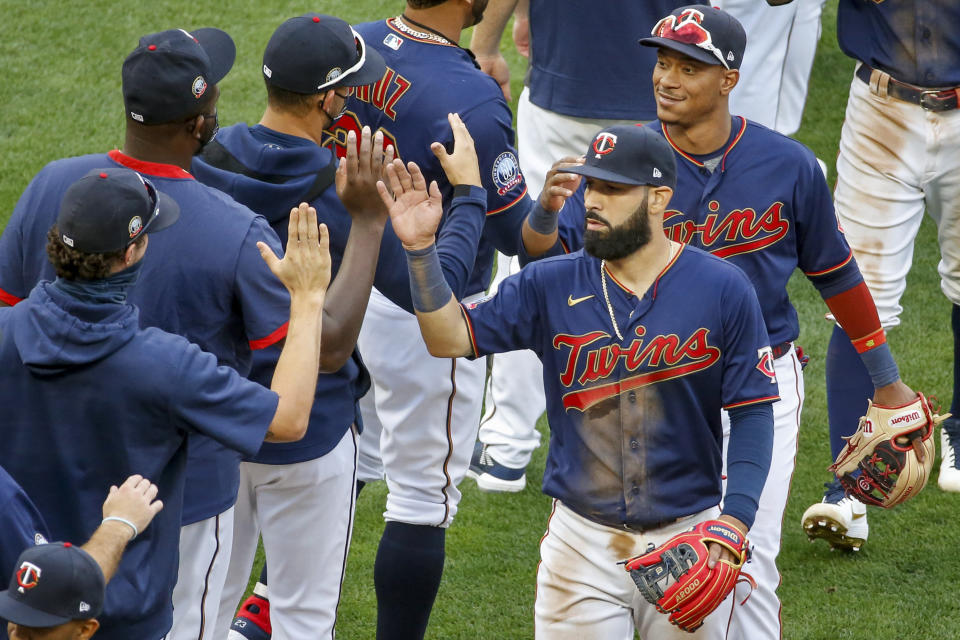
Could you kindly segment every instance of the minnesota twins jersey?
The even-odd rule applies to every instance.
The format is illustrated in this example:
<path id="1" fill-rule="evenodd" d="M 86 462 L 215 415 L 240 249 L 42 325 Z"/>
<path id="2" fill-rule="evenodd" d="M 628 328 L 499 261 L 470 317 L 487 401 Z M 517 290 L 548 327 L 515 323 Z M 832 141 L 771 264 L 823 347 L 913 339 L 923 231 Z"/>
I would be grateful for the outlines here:
<path id="1" fill-rule="evenodd" d="M 358 136 L 363 125 L 384 131 L 385 143 L 393 144 L 402 160 L 416 162 L 429 182 L 436 179 L 443 195 L 445 213 L 440 228 L 445 224 L 453 190 L 429 145 L 437 140 L 452 150 L 452 135 L 447 118 L 447 113 L 459 113 L 475 142 L 483 184 L 488 196 L 485 224 L 474 267 L 465 295 L 471 295 L 486 289 L 490 279 L 494 248 L 510 255 L 517 254 L 523 220 L 532 204 L 516 156 L 511 112 L 497 83 L 478 68 L 467 51 L 434 34 L 411 29 L 396 18 L 363 24 L 355 27 L 368 45 L 383 55 L 388 68 L 379 82 L 367 87 L 358 87 L 345 115 L 333 126 L 333 143 L 339 155 L 343 156 L 348 130 L 355 130 Z"/>
<path id="2" fill-rule="evenodd" d="M 895 79 L 922 87 L 960 87 L 960 34 L 956 28 L 960 23 L 960 4 L 954 0 L 920 0 L 912 1 L 840 0 L 837 15 L 838 38 L 841 49 L 849 56 L 890 74 Z"/>
<path id="3" fill-rule="evenodd" d="M 607 270 L 601 275 L 601 261 L 582 251 L 533 263 L 501 283 L 495 296 L 464 308 L 475 356 L 526 348 L 535 351 L 542 362 L 551 437 L 542 490 L 591 520 L 616 527 L 648 528 L 710 508 L 721 501 L 721 410 L 776 401 L 778 395 L 770 347 L 753 287 L 740 270 L 695 248 L 683 247 L 642 296 L 623 288 Z M 625 339 L 619 341 L 613 329 L 611 313 Z"/>
<path id="4" fill-rule="evenodd" d="M 657 22 L 677 8 L 689 3 L 683 0 L 604 0 L 566 0 L 561 4 L 553 0 L 530 0 L 529 11 L 531 51 L 528 80 L 531 102 L 539 107 L 565 115 L 588 118 L 651 120 L 657 117 L 650 75 L 656 61 L 656 50 L 638 45 L 638 39 L 647 36 Z"/>
<path id="5" fill-rule="evenodd" d="M 41 515 L 25 492 L 1 465 L 0 467 L 0 575 L 5 580 L 12 574 L 19 554 L 28 546 L 46 543 L 49 538 L 48 529 Z M 0 638 L 6 638 L 6 625 L 0 625 Z"/>
<path id="6" fill-rule="evenodd" d="M 220 364 L 232 367 L 244 376 L 250 372 L 252 350 L 268 347 L 285 337 L 289 315 L 289 297 L 284 287 L 265 265 L 256 246 L 257 241 L 268 243 L 279 256 L 282 250 L 276 235 L 262 218 L 215 189 L 200 184 L 187 172 L 172 165 L 143 162 L 115 150 L 107 154 L 95 154 L 50 162 L 33 180 L 23 193 L 0 240 L 0 297 L 10 304 L 18 303 L 38 281 L 55 276 L 45 252 L 47 230 L 55 223 L 64 192 L 74 182 L 94 168 L 124 166 L 146 175 L 159 189 L 174 198 L 180 208 L 180 220 L 166 231 L 151 237 L 138 283 L 130 292 L 129 301 L 140 309 L 141 324 L 183 336 L 216 356 Z M 200 434 L 191 436 L 190 460 L 183 516 L 186 525 L 221 513 L 235 503 L 239 481 L 239 454 Z"/>

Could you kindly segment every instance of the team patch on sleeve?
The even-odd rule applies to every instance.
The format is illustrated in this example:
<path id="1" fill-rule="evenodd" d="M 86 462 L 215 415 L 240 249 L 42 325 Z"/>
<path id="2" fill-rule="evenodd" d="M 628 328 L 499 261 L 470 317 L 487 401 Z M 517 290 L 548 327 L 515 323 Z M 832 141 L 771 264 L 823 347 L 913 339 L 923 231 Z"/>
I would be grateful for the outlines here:
<path id="1" fill-rule="evenodd" d="M 523 181 L 516 155 L 511 151 L 505 151 L 498 156 L 495 160 L 492 167 L 492 176 L 493 182 L 497 190 L 498 195 L 503 196 Z"/>
<path id="2" fill-rule="evenodd" d="M 770 379 L 771 384 L 776 384 L 777 382 L 772 348 L 768 346 L 758 349 L 758 361 L 756 368 Z"/>

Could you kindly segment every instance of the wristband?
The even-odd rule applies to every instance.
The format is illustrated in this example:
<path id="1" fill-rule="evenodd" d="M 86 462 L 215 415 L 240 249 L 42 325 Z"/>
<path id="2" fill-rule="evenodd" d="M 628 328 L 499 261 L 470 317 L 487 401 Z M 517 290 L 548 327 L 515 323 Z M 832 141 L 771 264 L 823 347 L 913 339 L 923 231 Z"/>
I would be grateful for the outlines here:
<path id="1" fill-rule="evenodd" d="M 860 354 L 861 359 L 866 367 L 875 388 L 879 388 L 893 383 L 900 379 L 897 365 L 894 360 L 888 344 L 884 343 L 876 347 Z"/>
<path id="2" fill-rule="evenodd" d="M 424 313 L 435 312 L 448 303 L 453 295 L 451 288 L 445 280 L 435 244 L 431 244 L 428 248 L 416 250 L 406 250 L 408 269 L 410 280 L 412 303 L 415 310 Z"/>
<path id="3" fill-rule="evenodd" d="M 133 536 L 129 539 L 131 540 L 135 539 L 138 535 L 139 531 L 135 524 L 128 520 L 124 518 L 115 516 L 110 516 L 103 518 L 101 524 L 105 523 L 109 521 L 113 521 L 120 522 L 130 527 L 133 531 Z"/>
<path id="4" fill-rule="evenodd" d="M 540 205 L 536 200 L 527 218 L 527 223 L 532 230 L 543 235 L 549 235 L 555 232 L 558 227 L 558 216 L 559 212 L 550 212 L 546 210 Z"/>

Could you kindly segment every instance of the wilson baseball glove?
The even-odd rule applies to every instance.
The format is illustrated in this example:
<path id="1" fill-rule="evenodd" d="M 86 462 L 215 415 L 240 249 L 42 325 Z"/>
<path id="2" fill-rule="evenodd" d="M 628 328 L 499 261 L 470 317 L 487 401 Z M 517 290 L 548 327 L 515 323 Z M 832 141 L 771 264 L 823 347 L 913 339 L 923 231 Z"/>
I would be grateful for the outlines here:
<path id="1" fill-rule="evenodd" d="M 928 481 L 935 457 L 935 441 L 931 436 L 935 426 L 951 415 L 940 416 L 932 410 L 928 401 L 920 392 L 915 401 L 900 407 L 885 407 L 868 402 L 867 412 L 860 420 L 857 432 L 846 439 L 847 443 L 831 467 L 847 494 L 866 504 L 890 508 L 918 494 Z M 921 443 L 925 455 L 922 463 L 913 450 L 916 441 Z"/>
<path id="2" fill-rule="evenodd" d="M 645 599 L 656 607 L 658 611 L 669 614 L 671 623 L 688 632 L 693 632 L 702 625 L 705 618 L 718 607 L 735 585 L 748 554 L 746 538 L 737 529 L 719 520 L 708 520 L 697 525 L 691 530 L 674 536 L 658 547 L 651 545 L 645 553 L 625 561 L 625 566 Z M 736 565 L 720 559 L 712 570 L 707 565 L 709 554 L 708 542 L 716 542 L 730 550 L 736 558 Z"/>

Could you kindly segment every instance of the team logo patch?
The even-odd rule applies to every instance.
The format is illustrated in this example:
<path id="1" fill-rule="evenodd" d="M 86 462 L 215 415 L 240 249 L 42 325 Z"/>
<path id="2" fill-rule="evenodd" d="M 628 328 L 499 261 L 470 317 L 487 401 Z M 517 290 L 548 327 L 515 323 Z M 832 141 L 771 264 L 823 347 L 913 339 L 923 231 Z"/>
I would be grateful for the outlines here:
<path id="1" fill-rule="evenodd" d="M 42 572 L 40 567 L 30 562 L 24 561 L 16 574 L 16 578 L 18 586 L 18 591 L 25 594 L 25 591 L 36 587 Z"/>
<path id="2" fill-rule="evenodd" d="M 613 151 L 617 142 L 617 135 L 606 132 L 601 132 L 595 139 L 592 145 L 592 147 L 595 153 L 595 157 L 599 159 L 602 155 L 606 155 Z"/>
<path id="3" fill-rule="evenodd" d="M 517 158 L 514 153 L 507 151 L 500 154 L 493 163 L 492 176 L 494 184 L 497 188 L 497 193 L 502 196 L 521 183 L 522 179 Z"/>
<path id="4" fill-rule="evenodd" d="M 143 227 L 142 220 L 140 216 L 135 216 L 129 221 L 128 225 L 129 237 L 132 238 L 136 237 L 141 231 Z"/>
<path id="5" fill-rule="evenodd" d="M 344 73 L 340 67 L 335 67 L 326 74 L 325 83 L 329 83 L 342 75 Z"/>
<path id="6" fill-rule="evenodd" d="M 199 99 L 205 92 L 207 88 L 207 83 L 202 75 L 196 77 L 192 85 L 192 92 L 195 97 Z"/>
<path id="7" fill-rule="evenodd" d="M 391 33 L 386 36 L 383 41 L 383 44 L 390 48 L 394 50 L 398 50 L 403 43 L 403 39 L 396 35 Z"/>
<path id="8" fill-rule="evenodd" d="M 763 374 L 770 378 L 771 384 L 777 384 L 772 348 L 768 346 L 758 349 L 758 357 L 759 361 L 756 367 Z"/>

